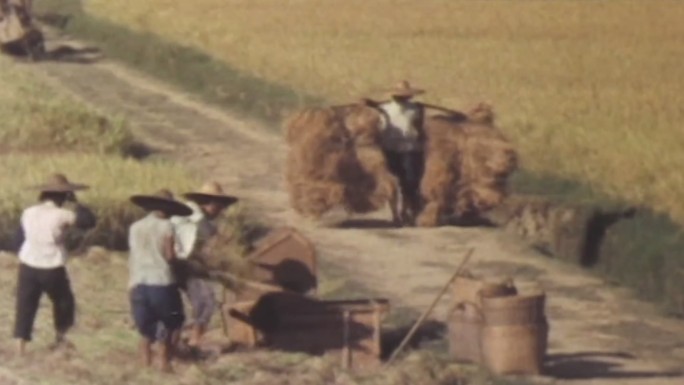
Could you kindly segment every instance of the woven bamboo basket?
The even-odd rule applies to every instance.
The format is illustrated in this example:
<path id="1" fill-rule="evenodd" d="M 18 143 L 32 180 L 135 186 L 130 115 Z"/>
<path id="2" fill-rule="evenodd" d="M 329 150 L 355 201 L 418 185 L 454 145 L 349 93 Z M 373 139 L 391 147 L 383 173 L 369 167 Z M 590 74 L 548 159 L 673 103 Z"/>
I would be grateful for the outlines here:
<path id="1" fill-rule="evenodd" d="M 487 368 L 494 373 L 500 375 L 537 375 L 541 373 L 544 358 L 547 346 L 549 328 L 547 322 L 524 325 L 490 326 L 485 326 L 482 330 L 482 359 Z"/>
<path id="2" fill-rule="evenodd" d="M 490 326 L 518 325 L 537 324 L 546 321 L 544 306 L 545 307 L 545 293 L 538 293 L 501 297 L 482 298 L 482 311 L 485 323 Z"/>

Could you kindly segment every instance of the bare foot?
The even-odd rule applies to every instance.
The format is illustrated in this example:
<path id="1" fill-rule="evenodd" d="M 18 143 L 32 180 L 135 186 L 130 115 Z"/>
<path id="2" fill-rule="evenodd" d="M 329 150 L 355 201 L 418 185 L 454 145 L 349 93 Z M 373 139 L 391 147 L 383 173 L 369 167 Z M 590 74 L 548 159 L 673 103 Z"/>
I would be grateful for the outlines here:
<path id="1" fill-rule="evenodd" d="M 22 339 L 18 339 L 17 342 L 17 355 L 21 357 L 25 356 L 26 354 L 26 349 L 27 341 L 26 341 Z"/>

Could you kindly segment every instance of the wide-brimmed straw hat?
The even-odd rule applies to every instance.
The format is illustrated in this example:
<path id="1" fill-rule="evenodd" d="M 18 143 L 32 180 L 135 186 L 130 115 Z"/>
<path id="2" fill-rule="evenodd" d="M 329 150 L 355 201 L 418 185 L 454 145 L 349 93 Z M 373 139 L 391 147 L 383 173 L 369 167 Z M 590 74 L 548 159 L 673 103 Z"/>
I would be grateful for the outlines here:
<path id="1" fill-rule="evenodd" d="M 169 190 L 163 189 L 151 195 L 135 195 L 130 198 L 130 201 L 140 207 L 148 211 L 161 211 L 171 216 L 188 216 L 192 214 L 192 209 L 186 205 L 180 202 L 175 200 L 172 194 Z"/>
<path id="2" fill-rule="evenodd" d="M 186 199 L 193 201 L 214 201 L 226 207 L 238 202 L 239 198 L 224 193 L 221 185 L 216 182 L 212 181 L 206 183 L 197 191 L 187 193 L 183 195 Z"/>
<path id="3" fill-rule="evenodd" d="M 389 96 L 413 96 L 425 93 L 425 90 L 417 88 L 413 88 L 408 81 L 404 80 L 395 85 L 393 88 L 391 88 L 386 91 Z"/>
<path id="4" fill-rule="evenodd" d="M 63 174 L 59 173 L 55 173 L 47 178 L 43 184 L 32 186 L 32 189 L 38 190 L 42 192 L 48 192 L 65 193 L 89 189 L 89 186 L 84 184 L 79 184 L 70 182 L 67 177 Z"/>

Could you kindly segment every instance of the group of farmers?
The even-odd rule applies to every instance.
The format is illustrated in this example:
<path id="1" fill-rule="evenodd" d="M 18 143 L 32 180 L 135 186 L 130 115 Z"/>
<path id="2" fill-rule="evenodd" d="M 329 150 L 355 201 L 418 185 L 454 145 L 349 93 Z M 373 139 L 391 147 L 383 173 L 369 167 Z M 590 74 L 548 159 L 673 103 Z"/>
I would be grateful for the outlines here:
<path id="1" fill-rule="evenodd" d="M 198 346 L 216 306 L 213 289 L 208 281 L 188 275 L 183 261 L 204 251 L 202 245 L 217 232 L 214 221 L 224 209 L 237 202 L 237 198 L 224 193 L 220 185 L 210 181 L 198 191 L 184 194 L 185 201 L 177 201 L 167 189 L 152 195 L 135 195 L 130 198 L 131 202 L 147 211 L 146 216 L 132 224 L 129 230 L 129 292 L 132 317 L 141 336 L 140 348 L 144 365 L 152 365 L 152 343 L 159 342 L 163 370 L 170 370 L 171 361 L 185 318 L 180 291 L 184 291 L 192 308 L 194 321 L 189 346 Z M 75 301 L 65 266 L 66 258 L 65 235 L 70 228 L 87 229 L 94 227 L 97 220 L 90 210 L 78 202 L 75 192 L 89 188 L 85 185 L 71 183 L 63 174 L 55 174 L 43 185 L 37 186 L 39 202 L 25 210 L 21 217 L 18 281 L 14 333 L 20 354 L 24 353 L 27 343 L 31 340 L 33 325 L 41 295 L 46 292 L 53 304 L 57 346 L 67 343 L 63 336 L 74 323 Z M 363 103 L 378 110 L 383 122 L 381 141 L 390 171 L 397 176 L 405 204 L 405 221 L 420 210 L 421 201 L 419 186 L 424 166 L 423 149 L 425 138 L 422 128 L 424 106 L 410 99 L 424 91 L 413 88 L 405 81 L 389 92 L 390 101 L 379 102 L 364 98 Z"/>
<path id="2" fill-rule="evenodd" d="M 128 283 L 131 314 L 141 338 L 140 346 L 143 363 L 147 366 L 152 365 L 152 344 L 159 341 L 162 370 L 171 370 L 171 360 L 180 338 L 180 331 L 185 322 L 181 291 L 185 292 L 193 313 L 192 333 L 187 345 L 198 346 L 216 307 L 213 288 L 209 281 L 188 275 L 183 261 L 202 252 L 202 245 L 217 232 L 215 220 L 223 210 L 239 200 L 225 193 L 219 184 L 210 181 L 197 191 L 184 194 L 185 201 L 176 200 L 168 189 L 149 195 L 135 195 L 130 198 L 131 202 L 145 210 L 148 214 L 132 224 L 129 230 L 129 278 Z M 67 232 L 74 228 L 84 230 L 93 228 L 97 221 L 91 210 L 78 202 L 75 192 L 90 188 L 86 185 L 72 183 L 62 174 L 56 174 L 43 184 L 35 187 L 39 192 L 38 203 L 24 210 L 21 216 L 21 226 L 18 235 L 20 245 L 18 255 L 20 261 L 17 282 L 14 337 L 18 340 L 18 353 L 24 355 L 27 343 L 31 340 L 34 321 L 42 294 L 46 293 L 52 302 L 56 336 L 54 347 L 68 345 L 65 335 L 75 321 L 75 302 L 65 264 L 67 257 L 65 242 Z"/>

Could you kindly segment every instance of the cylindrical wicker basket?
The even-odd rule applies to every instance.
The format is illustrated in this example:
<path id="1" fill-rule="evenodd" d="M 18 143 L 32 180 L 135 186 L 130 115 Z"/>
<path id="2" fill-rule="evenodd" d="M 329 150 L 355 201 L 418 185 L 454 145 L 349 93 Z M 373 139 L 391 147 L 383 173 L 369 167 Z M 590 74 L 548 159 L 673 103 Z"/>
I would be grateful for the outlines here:
<path id="1" fill-rule="evenodd" d="M 485 323 L 489 326 L 520 325 L 536 324 L 541 322 L 545 322 L 545 293 L 538 293 L 501 297 L 482 298 L 482 311 Z"/>
<path id="2" fill-rule="evenodd" d="M 544 358 L 547 346 L 548 332 L 548 323 L 543 323 L 523 325 L 491 326 L 485 326 L 482 330 L 482 359 L 484 363 L 493 373 L 501 375 L 507 374 L 528 375 L 537 375 L 541 373 Z"/>

